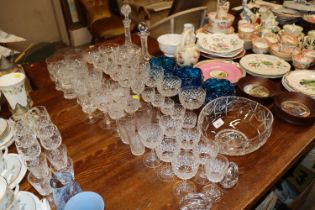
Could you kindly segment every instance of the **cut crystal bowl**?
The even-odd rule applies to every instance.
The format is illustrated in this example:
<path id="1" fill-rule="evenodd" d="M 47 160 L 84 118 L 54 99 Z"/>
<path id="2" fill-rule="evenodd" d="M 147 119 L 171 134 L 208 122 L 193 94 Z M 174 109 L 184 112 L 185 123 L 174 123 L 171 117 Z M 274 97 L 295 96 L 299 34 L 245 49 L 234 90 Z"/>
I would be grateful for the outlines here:
<path id="1" fill-rule="evenodd" d="M 274 119 L 271 111 L 267 108 L 257 102 L 242 97 L 230 96 L 218 98 L 207 103 L 201 111 L 198 120 L 198 127 L 203 136 L 210 140 L 218 142 L 220 149 L 220 153 L 229 156 L 240 156 L 248 154 L 255 151 L 265 144 L 271 134 L 273 121 Z"/>

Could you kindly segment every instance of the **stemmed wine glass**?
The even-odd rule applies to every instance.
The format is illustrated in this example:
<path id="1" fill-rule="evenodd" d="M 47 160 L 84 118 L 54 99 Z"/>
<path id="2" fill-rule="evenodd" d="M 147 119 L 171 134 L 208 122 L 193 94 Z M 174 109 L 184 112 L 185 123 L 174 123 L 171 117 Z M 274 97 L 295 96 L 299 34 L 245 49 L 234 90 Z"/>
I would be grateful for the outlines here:
<path id="1" fill-rule="evenodd" d="M 191 182 L 187 181 L 195 176 L 198 170 L 199 166 L 199 162 L 198 157 L 191 151 L 193 150 L 183 150 L 173 159 L 172 163 L 171 161 L 173 171 L 178 178 L 182 179 L 182 181 L 177 183 L 175 186 L 174 191 L 175 195 L 179 198 L 183 196 L 188 193 L 194 192 L 196 191 L 196 187 L 193 182 Z"/>
<path id="2" fill-rule="evenodd" d="M 196 127 L 192 128 L 183 128 L 178 132 L 177 139 L 179 143 L 180 147 L 180 148 L 185 149 L 193 149 L 195 146 L 200 140 L 201 133 L 199 131 Z"/>
<path id="3" fill-rule="evenodd" d="M 161 163 L 158 158 L 155 151 L 155 148 L 159 145 L 163 138 L 163 131 L 161 127 L 157 124 L 155 123 L 148 123 L 141 126 L 138 130 L 138 132 L 145 147 L 151 149 L 151 152 L 144 157 L 143 162 L 144 160 L 144 165 L 150 168 L 154 168 L 158 167 Z"/>
<path id="4" fill-rule="evenodd" d="M 214 141 L 210 141 L 202 137 L 201 140 L 194 148 L 195 153 L 198 154 L 201 166 L 199 171 L 196 176 L 194 180 L 197 183 L 201 185 L 204 185 L 209 182 L 206 176 L 205 171 L 205 166 L 206 162 L 210 159 L 215 159 L 219 152 L 219 147 L 218 143 Z"/>
<path id="5" fill-rule="evenodd" d="M 175 139 L 177 138 L 164 136 L 164 137 L 160 144 L 157 146 L 156 151 L 158 158 L 167 164 L 162 165 L 157 172 L 157 174 L 160 179 L 161 180 L 165 182 L 169 182 L 173 180 L 175 175 L 174 174 L 172 170 L 171 164 L 170 164 L 174 157 L 179 153 L 180 149 L 177 140 Z"/>
<path id="6" fill-rule="evenodd" d="M 184 127 L 188 128 L 192 128 L 195 127 L 197 119 L 197 115 L 191 110 L 194 110 L 200 108 L 203 104 L 205 102 L 206 92 L 202 87 L 190 86 L 184 86 L 186 87 L 182 87 L 182 89 L 180 93 L 179 94 L 179 100 L 183 107 L 191 111 L 186 111 L 184 118 Z"/>
<path id="7" fill-rule="evenodd" d="M 209 158 L 205 164 L 205 168 L 206 176 L 211 183 L 207 185 L 202 188 L 202 192 L 210 199 L 215 202 L 219 201 L 222 197 L 223 193 L 222 189 L 216 184 L 221 182 L 226 174 L 227 170 L 229 166 L 229 162 L 227 158 L 224 156 L 219 154 L 215 157 L 217 158 Z"/>

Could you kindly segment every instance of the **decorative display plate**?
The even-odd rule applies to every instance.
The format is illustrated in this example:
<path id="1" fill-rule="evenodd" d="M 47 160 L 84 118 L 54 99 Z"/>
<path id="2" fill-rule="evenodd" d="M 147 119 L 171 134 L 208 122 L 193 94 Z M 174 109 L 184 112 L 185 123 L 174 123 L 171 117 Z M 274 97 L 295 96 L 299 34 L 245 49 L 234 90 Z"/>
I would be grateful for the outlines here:
<path id="1" fill-rule="evenodd" d="M 201 56 L 205 57 L 206 58 L 212 59 L 223 60 L 234 60 L 238 59 L 242 57 L 246 54 L 246 50 L 243 49 L 240 53 L 233 57 L 222 57 L 215 55 L 211 55 L 207 53 L 200 52 Z"/>
<path id="2" fill-rule="evenodd" d="M 232 34 L 228 35 L 219 33 L 211 34 L 207 34 L 199 33 L 198 35 L 197 33 L 198 41 L 198 46 L 205 50 L 209 53 L 216 54 L 214 53 L 224 54 L 239 50 L 243 48 L 243 40 L 240 39 L 237 34 Z"/>
<path id="3" fill-rule="evenodd" d="M 285 73 L 289 72 L 291 67 L 289 63 L 288 63 L 282 59 L 272 55 L 256 54 L 245 55 L 240 61 L 240 64 L 246 71 L 248 73 L 255 76 L 261 76 L 267 78 L 278 78 L 282 77 Z"/>
<path id="4" fill-rule="evenodd" d="M 300 13 L 297 11 L 292 9 L 284 8 L 280 8 L 276 9 L 273 9 L 272 12 L 278 17 L 284 20 L 290 20 L 294 19 L 299 18 L 301 17 L 301 13 Z"/>
<path id="5" fill-rule="evenodd" d="M 311 70 L 297 70 L 288 73 L 283 77 L 283 81 L 285 84 L 284 88 L 290 88 L 288 89 L 290 92 L 290 89 L 296 91 L 296 92 L 300 92 L 310 96 L 313 98 L 315 98 L 315 71 Z"/>
<path id="6" fill-rule="evenodd" d="M 245 76 L 246 72 L 240 68 L 239 68 L 237 64 L 233 62 L 218 60 L 208 60 L 204 61 L 201 61 L 194 66 L 200 68 L 203 74 L 205 80 L 209 78 L 226 79 L 230 81 L 231 83 L 235 83 L 239 81 L 239 79 Z"/>
<path id="7" fill-rule="evenodd" d="M 315 24 L 315 14 L 307 14 L 303 15 L 303 20 L 305 20 L 305 21 L 310 23 Z"/>
<path id="8" fill-rule="evenodd" d="M 315 12 L 315 5 L 311 3 L 297 3 L 293 1 L 285 1 L 283 4 L 284 7 L 296 10 L 307 12 Z"/>

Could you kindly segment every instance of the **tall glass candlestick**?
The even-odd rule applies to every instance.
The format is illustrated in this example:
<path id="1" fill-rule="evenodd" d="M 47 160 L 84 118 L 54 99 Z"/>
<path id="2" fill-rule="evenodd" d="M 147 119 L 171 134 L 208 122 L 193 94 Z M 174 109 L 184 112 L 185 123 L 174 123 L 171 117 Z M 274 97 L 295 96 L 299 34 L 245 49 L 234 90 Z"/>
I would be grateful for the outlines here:
<path id="1" fill-rule="evenodd" d="M 138 26 L 139 33 L 138 34 L 140 38 L 141 44 L 141 48 L 142 56 L 145 61 L 149 61 L 151 57 L 151 56 L 148 51 L 148 46 L 147 41 L 148 35 L 149 37 L 148 26 L 144 23 L 140 23 Z"/>

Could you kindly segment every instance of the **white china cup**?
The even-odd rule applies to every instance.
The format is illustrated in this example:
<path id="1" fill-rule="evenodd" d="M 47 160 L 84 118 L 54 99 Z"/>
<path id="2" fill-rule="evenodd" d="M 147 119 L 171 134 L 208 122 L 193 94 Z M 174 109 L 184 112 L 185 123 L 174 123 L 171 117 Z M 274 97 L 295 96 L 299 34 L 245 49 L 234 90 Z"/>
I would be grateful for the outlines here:
<path id="1" fill-rule="evenodd" d="M 3 210 L 9 210 L 7 209 L 14 210 L 19 210 L 19 205 L 14 205 L 16 198 L 17 200 L 17 195 L 19 191 L 19 186 L 16 186 L 14 191 L 11 189 L 10 189 L 8 184 L 5 178 L 1 176 L 0 177 L 0 209 Z"/>

